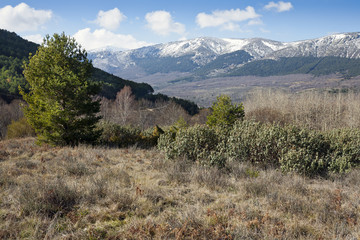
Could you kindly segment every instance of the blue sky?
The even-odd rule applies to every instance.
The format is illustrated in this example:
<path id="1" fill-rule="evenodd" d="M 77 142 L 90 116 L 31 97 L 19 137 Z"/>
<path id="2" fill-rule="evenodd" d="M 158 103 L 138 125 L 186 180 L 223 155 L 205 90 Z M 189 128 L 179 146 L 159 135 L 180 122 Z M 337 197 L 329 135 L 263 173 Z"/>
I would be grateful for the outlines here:
<path id="1" fill-rule="evenodd" d="M 30 40 L 38 42 L 47 34 L 59 33 L 64 32 L 68 35 L 74 36 L 87 50 L 111 46 L 121 49 L 130 49 L 153 44 L 194 38 L 204 36 L 226 38 L 245 38 L 258 37 L 287 42 L 315 38 L 335 33 L 360 31 L 360 0 L 286 0 L 282 1 L 260 0 L 183 0 L 179 1 L 163 0 L 103 0 L 99 1 L 67 0 L 58 1 L 46 0 L 31 0 L 27 1 L 1 0 L 0 5 L 0 28 L 15 32 L 21 36 Z"/>

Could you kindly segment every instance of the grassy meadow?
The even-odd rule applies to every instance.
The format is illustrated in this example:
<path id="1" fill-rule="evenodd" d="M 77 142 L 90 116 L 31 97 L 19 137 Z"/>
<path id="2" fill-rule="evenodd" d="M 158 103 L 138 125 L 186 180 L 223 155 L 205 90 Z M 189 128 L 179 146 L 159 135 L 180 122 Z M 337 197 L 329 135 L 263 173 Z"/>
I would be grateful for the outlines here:
<path id="1" fill-rule="evenodd" d="M 283 173 L 276 169 L 257 168 L 247 163 L 234 162 L 225 169 L 201 165 L 184 159 L 166 160 L 162 153 L 155 149 L 145 150 L 134 147 L 118 149 L 112 148 L 82 146 L 74 148 L 65 147 L 61 148 L 35 145 L 33 138 L 0 141 L 0 239 L 359 239 L 360 231 L 358 219 L 360 214 L 360 171 L 355 169 L 345 174 L 332 175 L 326 178 L 309 178 L 293 173 Z"/>
<path id="2" fill-rule="evenodd" d="M 46 144 L 37 145 L 34 137 L 9 137 L 0 141 L 0 239 L 360 239 L 360 186 L 359 151 L 360 131 L 359 96 L 355 94 L 334 95 L 307 93 L 293 95 L 279 92 L 275 94 L 268 91 L 255 93 L 244 102 L 245 120 L 226 131 L 208 128 L 204 123 L 206 116 L 183 117 L 182 124 L 159 125 L 166 131 L 159 136 L 148 130 L 142 131 L 110 124 L 102 137 L 102 144 L 91 146 L 81 145 L 77 147 L 52 147 Z M 9 130 L 19 130 L 24 124 L 20 121 Z M 153 140 L 160 136 L 157 148 Z M 143 145 L 135 143 L 141 140 Z"/>

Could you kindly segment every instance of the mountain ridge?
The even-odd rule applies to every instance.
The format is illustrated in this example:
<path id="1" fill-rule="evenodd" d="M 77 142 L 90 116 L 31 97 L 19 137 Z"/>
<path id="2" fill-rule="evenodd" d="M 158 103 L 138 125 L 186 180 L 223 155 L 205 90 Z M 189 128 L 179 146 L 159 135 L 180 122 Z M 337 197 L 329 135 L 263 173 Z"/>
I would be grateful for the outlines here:
<path id="1" fill-rule="evenodd" d="M 320 38 L 289 42 L 283 42 L 261 38 L 238 39 L 232 38 L 225 38 L 203 37 L 187 40 L 154 45 L 126 51 L 89 51 L 89 56 L 93 61 L 94 66 L 119 76 L 125 77 L 134 80 L 148 76 L 155 73 L 171 73 L 175 72 L 192 73 L 215 61 L 221 56 L 238 52 L 243 51 L 251 56 L 248 60 L 240 63 L 237 61 L 233 63 L 229 62 L 222 64 L 227 66 L 240 67 L 248 62 L 252 62 L 267 59 L 279 60 L 281 58 L 308 57 L 337 57 L 355 59 L 360 58 L 360 32 L 352 33 L 341 33 L 325 36 Z M 213 69 L 212 73 L 221 72 L 223 69 Z M 169 79 L 164 78 L 164 81 L 169 81 Z M 221 67 L 221 63 L 217 65 Z"/>

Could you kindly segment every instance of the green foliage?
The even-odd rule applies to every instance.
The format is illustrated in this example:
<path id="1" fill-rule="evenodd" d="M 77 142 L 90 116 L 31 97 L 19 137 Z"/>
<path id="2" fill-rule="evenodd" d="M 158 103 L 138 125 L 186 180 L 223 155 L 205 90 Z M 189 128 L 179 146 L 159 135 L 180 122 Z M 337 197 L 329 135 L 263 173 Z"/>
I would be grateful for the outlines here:
<path id="1" fill-rule="evenodd" d="M 34 130 L 28 122 L 26 118 L 24 117 L 17 121 L 12 121 L 12 122 L 7 128 L 7 133 L 6 138 L 9 139 L 16 138 L 20 138 L 32 136 L 36 135 Z"/>
<path id="2" fill-rule="evenodd" d="M 19 94 L 18 86 L 21 86 L 23 88 L 28 88 L 28 86 L 22 74 L 23 69 L 22 68 L 22 62 L 23 61 L 18 58 L 9 57 L 0 55 L 0 89 L 11 94 L 15 95 Z"/>
<path id="3" fill-rule="evenodd" d="M 109 99 L 115 99 L 116 97 L 117 92 L 118 92 L 126 86 L 127 86 L 131 87 L 132 91 L 136 98 L 144 98 L 148 96 L 150 94 L 154 92 L 153 88 L 148 84 L 146 83 L 138 83 L 120 78 L 96 68 L 94 68 L 93 73 L 91 77 L 91 81 L 96 82 L 100 82 L 104 85 L 102 85 L 102 89 L 100 93 L 100 95 L 105 97 Z"/>
<path id="4" fill-rule="evenodd" d="M 333 172 L 339 172 L 341 173 L 346 172 L 355 167 L 360 166 L 360 129 L 342 129 L 338 130 L 334 130 L 326 134 L 329 139 L 330 139 L 331 143 L 331 160 L 329 164 L 329 170 Z"/>
<path id="5" fill-rule="evenodd" d="M 233 104 L 229 96 L 225 95 L 220 95 L 222 96 L 217 97 L 217 101 L 213 103 L 212 108 L 212 114 L 207 117 L 207 121 L 206 124 L 211 127 L 218 126 L 230 126 L 234 124 L 236 120 L 242 120 L 244 117 L 244 109 L 242 104 L 239 105 Z"/>
<path id="6" fill-rule="evenodd" d="M 237 121 L 233 126 L 209 128 L 203 125 L 199 125 L 187 128 L 173 128 L 161 135 L 158 144 L 158 148 L 164 152 L 167 157 L 172 159 L 182 157 L 205 164 L 215 165 L 219 167 L 224 167 L 228 163 L 236 161 L 245 162 L 249 162 L 261 167 L 276 167 L 285 172 L 296 172 L 303 175 L 312 176 L 320 175 L 325 177 L 329 172 L 341 173 L 360 166 L 360 130 L 350 129 L 345 129 L 328 132 L 321 132 L 304 128 L 288 125 L 282 126 L 274 124 L 266 124 L 250 121 Z"/>
<path id="7" fill-rule="evenodd" d="M 221 166 L 223 158 L 218 154 L 218 145 L 220 142 L 221 137 L 219 136 L 219 132 L 214 128 L 210 128 L 204 125 L 196 125 L 191 127 L 178 129 L 175 134 L 172 130 L 168 131 L 161 135 L 158 141 L 158 148 L 164 152 L 167 158 L 171 158 L 184 157 L 192 161 L 196 161 L 200 162 L 204 164 L 215 165 Z"/>
<path id="8" fill-rule="evenodd" d="M 7 30 L 0 29 L 0 55 L 21 59 L 27 58 L 30 52 L 35 53 L 37 49 L 38 45 L 34 43 L 21 38 L 16 33 L 7 31 Z"/>
<path id="9" fill-rule="evenodd" d="M 282 171 L 294 171 L 306 175 L 323 175 L 327 173 L 329 164 L 329 158 L 331 142 L 320 132 L 319 132 L 305 128 L 301 128 L 292 126 L 285 127 L 286 134 L 285 138 L 281 139 L 282 154 L 279 160 Z"/>
<path id="10" fill-rule="evenodd" d="M 87 52 L 80 48 L 73 38 L 68 37 L 64 34 L 54 34 L 53 37 L 47 36 L 35 55 L 30 57 L 29 63 L 24 66 L 24 75 L 30 86 L 30 92 L 20 91 L 28 105 L 25 109 L 25 114 L 29 122 L 36 132 L 38 136 L 38 141 L 49 143 L 55 145 L 69 145 L 74 146 L 80 143 L 92 143 L 99 137 L 99 132 L 95 130 L 95 125 L 100 117 L 96 116 L 99 111 L 100 103 L 92 99 L 100 90 L 99 85 L 94 84 L 89 81 L 92 73 L 92 64 L 87 58 Z"/>
<path id="11" fill-rule="evenodd" d="M 250 121 L 237 121 L 234 125 L 230 132 L 228 137 L 226 140 L 226 149 L 228 158 L 234 161 L 242 161 L 251 162 L 255 164 L 277 166 L 279 165 L 278 160 L 281 154 L 282 148 L 282 140 L 285 136 L 285 130 L 277 125 L 267 125 Z"/>

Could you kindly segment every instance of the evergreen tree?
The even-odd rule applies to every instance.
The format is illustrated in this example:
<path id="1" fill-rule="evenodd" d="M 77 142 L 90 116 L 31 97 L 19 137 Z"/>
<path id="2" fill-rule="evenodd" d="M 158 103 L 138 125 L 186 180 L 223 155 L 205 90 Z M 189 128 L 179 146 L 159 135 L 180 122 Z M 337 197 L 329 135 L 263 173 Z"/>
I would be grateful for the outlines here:
<path id="1" fill-rule="evenodd" d="M 212 114 L 207 117 L 207 121 L 206 124 L 211 127 L 218 126 L 230 126 L 234 124 L 236 120 L 241 119 L 241 121 L 244 117 L 244 109 L 242 104 L 238 105 L 234 104 L 233 105 L 230 97 L 226 95 L 222 95 L 217 97 L 217 101 L 213 103 L 213 104 L 211 108 L 212 110 Z"/>
<path id="2" fill-rule="evenodd" d="M 55 33 L 51 38 L 48 34 L 34 56 L 30 55 L 28 63 L 24 65 L 24 75 L 30 86 L 30 90 L 27 94 L 22 88 L 21 93 L 24 99 L 29 104 L 25 109 L 25 114 L 29 122 L 36 132 L 38 137 L 39 142 L 45 142 L 54 145 L 68 145 L 75 146 L 81 143 L 93 143 L 101 133 L 95 130 L 95 125 L 100 118 L 97 114 L 100 108 L 100 102 L 92 99 L 100 90 L 100 86 L 89 81 L 92 74 L 93 65 L 87 58 L 87 53 L 76 42 L 74 38 L 70 38 L 63 33 L 60 35 Z"/>

